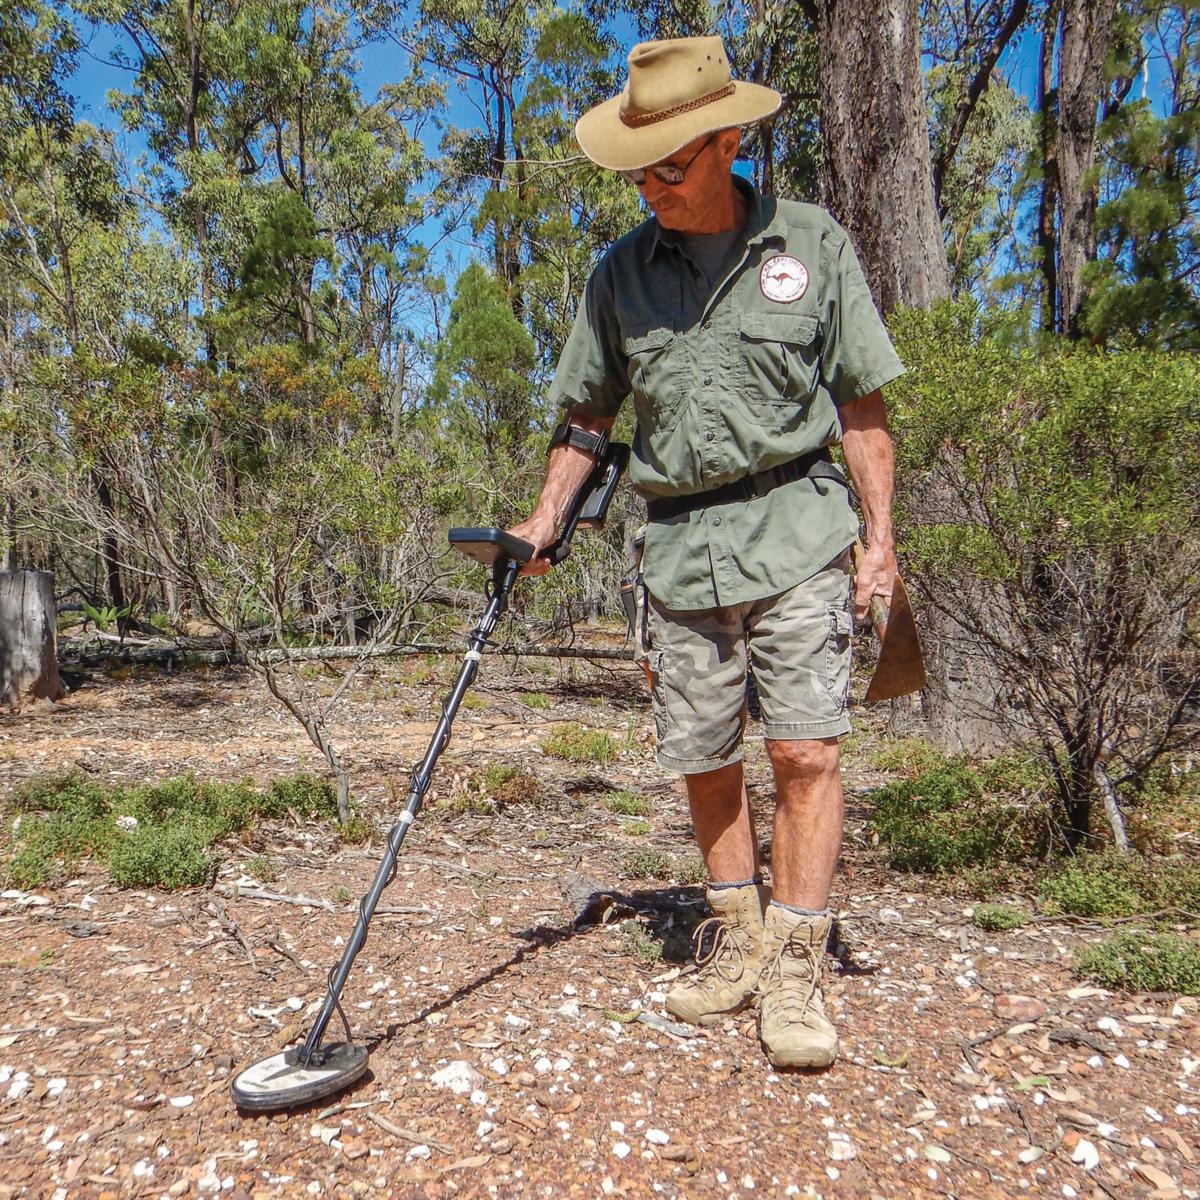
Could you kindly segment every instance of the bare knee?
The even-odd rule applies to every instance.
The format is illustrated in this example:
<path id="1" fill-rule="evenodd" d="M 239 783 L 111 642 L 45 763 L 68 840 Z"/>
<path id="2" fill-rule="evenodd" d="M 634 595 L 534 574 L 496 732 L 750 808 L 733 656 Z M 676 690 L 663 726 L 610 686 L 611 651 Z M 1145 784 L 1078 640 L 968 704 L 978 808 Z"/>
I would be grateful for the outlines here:
<path id="1" fill-rule="evenodd" d="M 768 753 L 776 775 L 800 782 L 809 781 L 814 783 L 831 778 L 837 774 L 839 766 L 839 747 L 837 738 L 809 739 L 767 740 Z"/>

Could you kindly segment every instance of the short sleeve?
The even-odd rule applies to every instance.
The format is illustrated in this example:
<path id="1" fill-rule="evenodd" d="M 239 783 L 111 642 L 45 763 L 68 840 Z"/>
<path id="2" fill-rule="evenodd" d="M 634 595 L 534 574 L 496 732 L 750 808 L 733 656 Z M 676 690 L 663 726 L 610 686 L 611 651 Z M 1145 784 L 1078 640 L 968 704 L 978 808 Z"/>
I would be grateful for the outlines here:
<path id="1" fill-rule="evenodd" d="M 559 360 L 548 398 L 562 416 L 573 413 L 599 418 L 615 417 L 630 389 L 627 358 L 622 351 L 612 291 L 612 275 L 607 262 L 603 260 L 589 279 L 572 329 Z"/>
<path id="2" fill-rule="evenodd" d="M 821 375 L 824 383 L 837 406 L 853 402 L 899 377 L 905 372 L 877 310 L 854 250 L 844 231 L 836 224 L 822 246 L 823 295 L 821 299 L 821 317 L 824 339 L 821 354 Z"/>

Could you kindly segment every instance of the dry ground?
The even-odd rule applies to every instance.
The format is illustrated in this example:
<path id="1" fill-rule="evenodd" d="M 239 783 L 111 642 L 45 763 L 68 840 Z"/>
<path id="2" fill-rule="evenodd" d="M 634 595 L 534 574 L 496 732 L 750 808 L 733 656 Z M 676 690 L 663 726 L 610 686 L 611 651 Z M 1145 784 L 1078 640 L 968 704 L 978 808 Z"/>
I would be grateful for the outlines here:
<path id="1" fill-rule="evenodd" d="M 654 765 L 640 675 L 632 668 L 519 670 L 490 659 L 443 762 L 432 801 L 407 842 L 391 889 L 343 998 L 357 1038 L 373 1044 L 370 1074 L 349 1093 L 302 1112 L 239 1116 L 227 1090 L 235 1069 L 285 1046 L 299 1033 L 352 924 L 353 904 L 373 875 L 379 847 L 344 847 L 324 826 L 269 825 L 244 844 L 227 844 L 215 889 L 172 894 L 115 890 L 95 867 L 61 887 L 0 898 L 0 1198 L 157 1196 L 642 1197 L 1166 1197 L 1200 1195 L 1200 1017 L 1193 999 L 1111 995 L 1069 974 L 1070 950 L 1097 931 L 1044 921 L 1004 935 L 977 931 L 963 902 L 884 869 L 863 833 L 865 794 L 882 779 L 864 765 L 872 733 L 857 734 L 848 752 L 849 830 L 834 899 L 842 940 L 828 963 L 827 996 L 843 1037 L 840 1061 L 825 1074 L 776 1074 L 764 1062 L 751 1017 L 698 1033 L 666 1024 L 661 1002 L 702 899 L 699 887 L 621 878 L 628 854 L 652 847 L 684 864 L 693 853 L 678 785 Z M 98 675 L 55 710 L 0 719 L 0 791 L 34 772 L 76 765 L 112 782 L 180 775 L 265 779 L 318 763 L 313 751 L 245 673 Z M 423 750 L 443 687 L 422 663 L 383 666 L 346 697 L 339 728 L 365 814 L 384 830 L 411 763 Z M 443 804 L 481 765 L 513 763 L 537 773 L 541 798 L 494 815 L 452 814 Z M 562 886 L 574 870 L 626 891 L 641 910 L 629 922 L 577 928 Z M 623 750 L 609 766 L 565 763 L 538 750 L 548 730 L 568 718 L 612 729 Z M 652 798 L 651 831 L 638 835 L 601 803 L 605 787 L 632 788 Z M 458 1095 L 430 1078 L 455 1061 L 478 1072 L 472 1093 Z M 765 758 L 757 744 L 748 756 L 757 809 L 767 809 Z M 252 858 L 272 859 L 280 876 L 267 886 L 245 874 Z"/>

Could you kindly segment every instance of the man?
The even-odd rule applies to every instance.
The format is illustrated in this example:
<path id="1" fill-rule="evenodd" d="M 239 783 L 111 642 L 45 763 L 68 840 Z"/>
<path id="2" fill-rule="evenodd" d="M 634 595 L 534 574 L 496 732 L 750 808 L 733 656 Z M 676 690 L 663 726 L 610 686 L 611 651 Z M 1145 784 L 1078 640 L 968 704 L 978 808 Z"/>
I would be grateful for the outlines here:
<path id="1" fill-rule="evenodd" d="M 758 1001 L 762 1042 L 775 1066 L 828 1066 L 836 1055 L 837 1037 L 824 1009 L 819 973 L 830 926 L 828 895 L 844 823 L 837 739 L 849 730 L 850 549 L 858 531 L 843 478 L 825 448 L 839 440 L 865 512 L 866 541 L 853 606 L 864 617 L 873 594 L 889 600 L 896 569 L 891 520 L 892 450 L 880 388 L 904 372 L 880 322 L 852 248 L 840 227 L 817 207 L 769 199 L 731 173 L 743 127 L 776 111 L 781 97 L 770 89 L 734 80 L 719 37 L 646 42 L 632 49 L 624 93 L 583 115 L 575 131 L 587 156 L 633 182 L 654 216 L 613 245 L 589 279 L 579 314 L 558 366 L 552 393 L 567 414 L 552 443 L 546 481 L 532 516 L 512 531 L 540 548 L 548 545 L 626 396 L 632 393 L 637 419 L 630 479 L 649 504 L 643 569 L 650 600 L 648 640 L 660 764 L 684 773 L 694 830 L 708 869 L 711 944 L 668 996 L 667 1009 L 680 1019 L 707 1025 Z M 760 692 L 762 725 L 776 786 L 771 894 L 763 885 L 741 771 L 747 650 Z"/>

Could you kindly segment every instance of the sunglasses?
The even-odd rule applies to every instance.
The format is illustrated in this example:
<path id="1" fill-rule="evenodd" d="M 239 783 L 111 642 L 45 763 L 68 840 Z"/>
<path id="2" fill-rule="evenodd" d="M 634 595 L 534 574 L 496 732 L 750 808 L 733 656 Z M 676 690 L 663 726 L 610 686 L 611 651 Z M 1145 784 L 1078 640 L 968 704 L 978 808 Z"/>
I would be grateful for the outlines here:
<path id="1" fill-rule="evenodd" d="M 711 134 L 683 166 L 671 164 L 658 165 L 643 169 L 636 169 L 617 172 L 627 181 L 639 187 L 646 183 L 647 171 L 664 184 L 674 186 L 682 183 L 690 166 L 713 139 Z"/>

